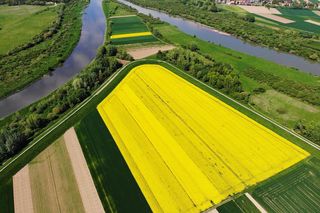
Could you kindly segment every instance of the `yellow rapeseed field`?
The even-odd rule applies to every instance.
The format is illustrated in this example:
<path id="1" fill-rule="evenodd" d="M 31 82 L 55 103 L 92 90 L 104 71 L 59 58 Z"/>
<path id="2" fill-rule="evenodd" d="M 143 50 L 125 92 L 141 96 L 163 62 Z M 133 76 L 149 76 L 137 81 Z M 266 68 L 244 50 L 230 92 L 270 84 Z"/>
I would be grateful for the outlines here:
<path id="1" fill-rule="evenodd" d="M 138 32 L 140 33 L 135 33 L 119 34 L 113 35 L 109 38 L 114 39 L 125 38 L 136 37 L 145 36 L 152 35 L 152 33 L 150 32 Z"/>
<path id="2" fill-rule="evenodd" d="M 241 191 L 247 186 L 257 183 L 289 167 L 308 156 L 307 152 L 283 138 L 246 116 L 163 67 L 158 65 L 142 65 L 134 68 L 106 98 L 98 105 L 98 110 L 121 152 L 146 199 L 154 212 L 199 212 L 207 209 L 231 195 Z"/>

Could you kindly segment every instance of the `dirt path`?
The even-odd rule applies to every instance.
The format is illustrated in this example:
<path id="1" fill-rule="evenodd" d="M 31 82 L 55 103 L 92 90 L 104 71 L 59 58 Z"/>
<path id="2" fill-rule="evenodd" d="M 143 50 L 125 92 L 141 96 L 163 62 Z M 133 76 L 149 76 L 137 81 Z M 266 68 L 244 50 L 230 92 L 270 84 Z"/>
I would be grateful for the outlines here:
<path id="1" fill-rule="evenodd" d="M 17 173 L 17 174 L 13 176 L 13 180 L 14 200 L 14 207 L 15 213 L 33 213 L 34 211 L 32 199 L 32 195 L 30 182 L 29 169 L 28 165 L 27 165 L 22 169 Z"/>
<path id="2" fill-rule="evenodd" d="M 88 167 L 80 145 L 76 134 L 74 128 L 70 128 L 64 135 L 64 139 L 70 157 L 76 180 L 78 184 L 79 189 L 83 204 L 86 212 L 103 213 L 104 210 L 97 192 Z"/>
<path id="3" fill-rule="evenodd" d="M 304 21 L 315 25 L 320 26 L 320 22 L 318 22 L 311 20 L 306 20 Z"/>
<path id="4" fill-rule="evenodd" d="M 314 13 L 320 16 L 320 11 L 313 11 Z"/>
<path id="5" fill-rule="evenodd" d="M 141 59 L 155 54 L 159 51 L 167 51 L 172 49 L 176 47 L 172 45 L 156 45 L 158 46 L 143 47 L 139 48 L 135 48 L 129 49 L 127 50 L 128 54 L 129 54 L 135 59 Z"/>
<path id="6" fill-rule="evenodd" d="M 249 193 L 245 193 L 246 197 L 252 202 L 261 213 L 267 213 L 267 211 L 253 198 Z"/>

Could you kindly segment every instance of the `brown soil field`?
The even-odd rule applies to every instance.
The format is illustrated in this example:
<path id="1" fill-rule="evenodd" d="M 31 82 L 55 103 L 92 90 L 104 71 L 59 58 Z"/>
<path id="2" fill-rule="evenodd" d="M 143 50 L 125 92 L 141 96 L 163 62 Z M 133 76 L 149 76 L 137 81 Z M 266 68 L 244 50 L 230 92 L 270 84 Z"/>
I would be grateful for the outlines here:
<path id="1" fill-rule="evenodd" d="M 162 51 L 167 51 L 172 49 L 176 47 L 172 45 L 155 45 L 157 46 L 152 46 L 136 48 L 127 49 L 128 54 L 129 54 L 135 59 L 140 59 L 156 54 L 159 50 Z"/>
<path id="2" fill-rule="evenodd" d="M 83 202 L 84 208 L 86 212 L 103 213 L 104 211 L 102 204 L 99 197 L 93 181 L 88 167 L 80 145 L 74 128 L 70 128 L 64 135 L 65 144 L 69 154 L 71 160 L 71 164 L 73 168 L 75 175 L 76 181 L 77 181 L 81 197 Z"/>
<path id="3" fill-rule="evenodd" d="M 33 213 L 34 211 L 32 199 L 32 195 L 30 183 L 30 181 L 29 168 L 27 164 L 23 169 L 20 170 L 17 174 L 13 176 L 13 180 L 14 200 L 14 209 L 15 213 Z"/>

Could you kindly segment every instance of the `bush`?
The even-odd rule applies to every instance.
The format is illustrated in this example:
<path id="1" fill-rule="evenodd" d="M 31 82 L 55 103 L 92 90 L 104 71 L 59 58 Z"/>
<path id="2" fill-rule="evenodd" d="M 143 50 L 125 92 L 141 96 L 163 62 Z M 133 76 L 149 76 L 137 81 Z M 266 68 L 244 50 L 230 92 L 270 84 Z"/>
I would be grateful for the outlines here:
<path id="1" fill-rule="evenodd" d="M 246 16 L 245 14 L 244 20 L 250 22 L 255 22 L 255 16 L 251 14 L 247 14 Z"/>

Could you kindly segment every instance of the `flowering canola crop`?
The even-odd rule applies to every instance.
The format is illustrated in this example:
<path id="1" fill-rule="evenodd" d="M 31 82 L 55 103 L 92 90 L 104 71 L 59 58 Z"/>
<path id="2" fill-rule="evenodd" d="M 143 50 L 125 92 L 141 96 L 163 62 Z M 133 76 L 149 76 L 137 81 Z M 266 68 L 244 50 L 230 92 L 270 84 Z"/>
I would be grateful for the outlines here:
<path id="1" fill-rule="evenodd" d="M 260 182 L 289 167 L 308 156 L 307 152 L 278 135 L 209 94 L 163 67 L 158 65 L 142 65 L 134 68 L 104 100 L 98 105 L 98 110 L 121 152 L 147 201 L 154 212 L 198 212 L 203 211 L 220 202 L 228 196 L 241 191 L 247 186 Z"/>
<path id="2" fill-rule="evenodd" d="M 135 37 L 146 36 L 152 35 L 152 33 L 150 32 L 140 32 L 138 33 L 133 33 L 121 34 L 111 35 L 110 39 L 111 38 L 112 39 L 127 38 Z"/>

